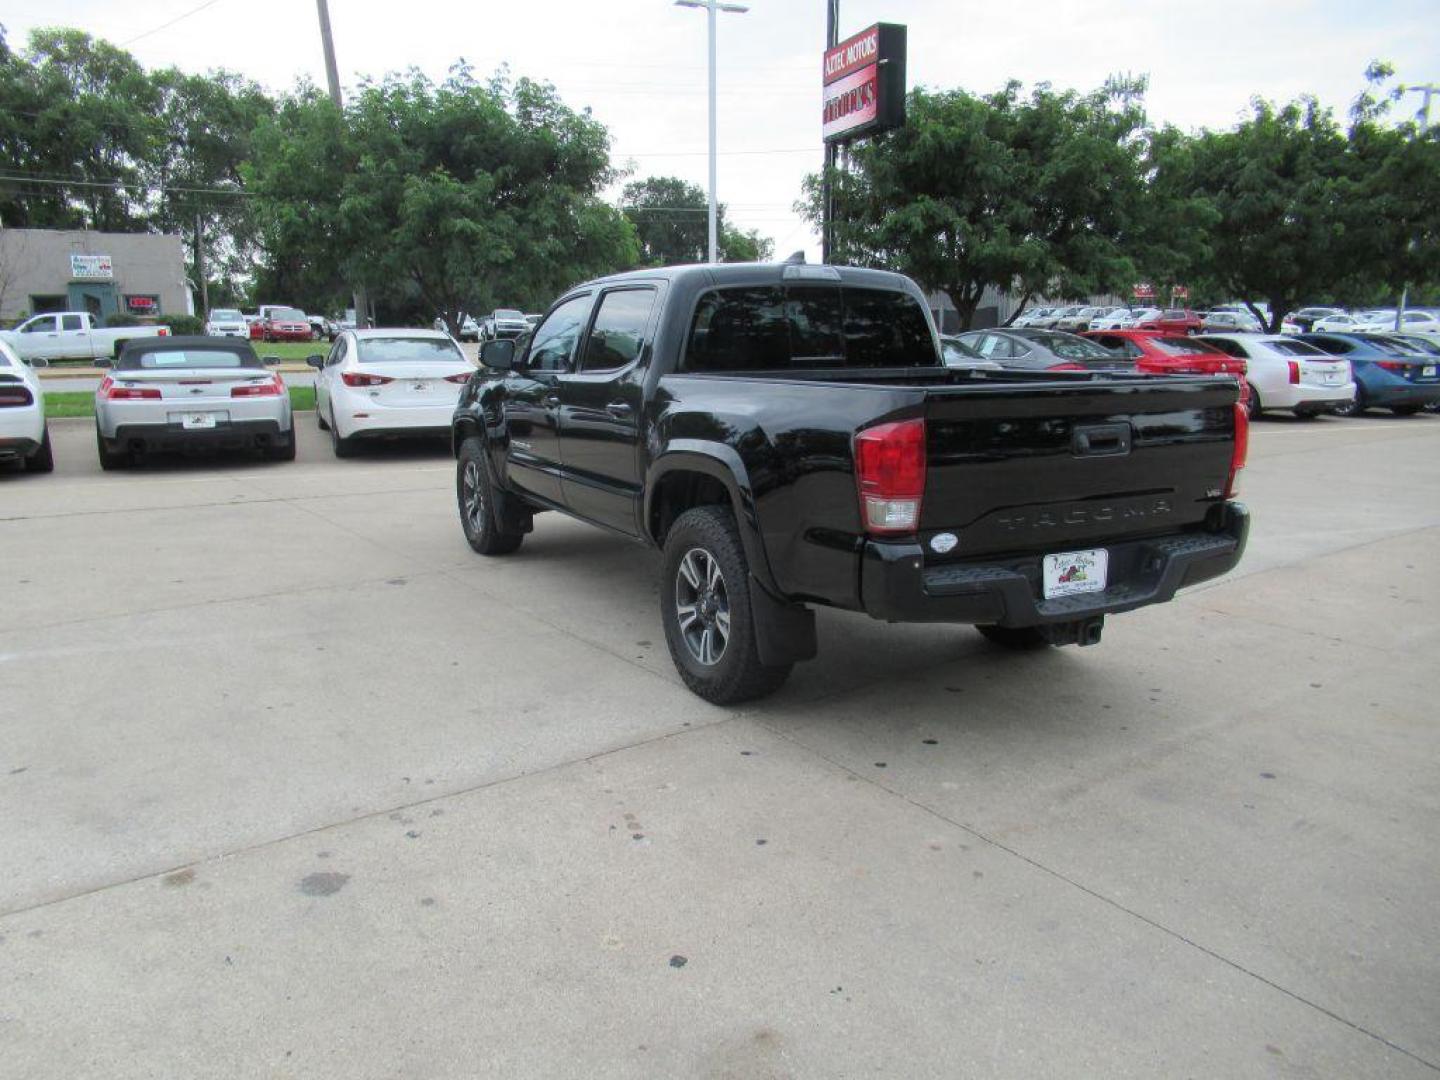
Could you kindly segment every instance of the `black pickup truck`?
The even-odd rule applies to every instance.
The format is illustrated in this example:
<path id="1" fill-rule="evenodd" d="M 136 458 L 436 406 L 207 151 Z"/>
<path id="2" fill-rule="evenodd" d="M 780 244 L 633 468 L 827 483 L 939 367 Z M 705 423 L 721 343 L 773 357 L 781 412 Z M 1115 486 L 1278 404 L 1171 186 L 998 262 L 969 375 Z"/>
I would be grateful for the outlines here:
<path id="1" fill-rule="evenodd" d="M 794 264 L 673 267 L 611 276 L 573 288 L 523 339 L 490 341 L 452 419 L 460 518 L 468 543 L 481 554 L 502 555 L 518 548 L 537 511 L 559 510 L 663 551 L 660 612 L 672 658 L 688 687 L 710 701 L 728 704 L 770 692 L 817 649 L 812 604 L 863 612 L 876 619 L 972 624 L 1000 645 L 1019 648 L 1099 642 L 1105 615 L 1167 600 L 1178 590 L 1234 568 L 1245 547 L 1249 513 L 1233 499 L 1249 435 L 1233 377 L 947 370 L 923 295 L 910 279 L 882 271 Z"/>

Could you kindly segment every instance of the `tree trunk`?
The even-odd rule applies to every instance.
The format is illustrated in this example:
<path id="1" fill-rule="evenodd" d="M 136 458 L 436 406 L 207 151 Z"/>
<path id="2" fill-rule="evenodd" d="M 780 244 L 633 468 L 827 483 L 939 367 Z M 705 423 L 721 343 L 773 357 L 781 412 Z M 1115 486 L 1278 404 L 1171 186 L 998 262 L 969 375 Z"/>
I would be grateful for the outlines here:
<path id="1" fill-rule="evenodd" d="M 1003 327 L 1010 327 L 1018 317 L 1023 314 L 1033 294 L 1027 291 L 1022 297 L 1020 303 L 1007 320 L 1003 323 Z"/>

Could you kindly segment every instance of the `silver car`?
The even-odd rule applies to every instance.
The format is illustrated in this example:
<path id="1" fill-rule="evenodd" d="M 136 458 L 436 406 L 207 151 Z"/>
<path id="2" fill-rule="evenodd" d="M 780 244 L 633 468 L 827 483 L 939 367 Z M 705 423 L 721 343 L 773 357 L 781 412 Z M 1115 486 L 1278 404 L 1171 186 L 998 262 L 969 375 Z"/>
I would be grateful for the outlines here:
<path id="1" fill-rule="evenodd" d="M 295 438 L 289 393 L 279 373 L 267 370 L 248 341 L 203 337 L 169 337 L 134 341 L 127 345 L 96 391 L 95 409 L 98 453 L 102 469 L 110 470 L 130 464 L 137 452 L 186 450 L 198 447 L 261 449 L 270 460 L 294 460 Z"/>

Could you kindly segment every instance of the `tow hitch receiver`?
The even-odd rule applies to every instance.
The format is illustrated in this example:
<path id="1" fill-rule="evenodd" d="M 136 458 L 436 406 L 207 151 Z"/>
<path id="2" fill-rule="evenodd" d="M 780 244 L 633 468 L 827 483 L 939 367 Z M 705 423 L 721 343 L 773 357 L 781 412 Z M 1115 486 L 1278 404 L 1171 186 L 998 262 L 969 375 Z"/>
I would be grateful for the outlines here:
<path id="1" fill-rule="evenodd" d="M 1043 625 L 1038 628 L 1047 642 L 1057 646 L 1074 644 L 1081 646 L 1095 645 L 1100 643 L 1106 618 L 1102 615 L 1076 621 Z"/>

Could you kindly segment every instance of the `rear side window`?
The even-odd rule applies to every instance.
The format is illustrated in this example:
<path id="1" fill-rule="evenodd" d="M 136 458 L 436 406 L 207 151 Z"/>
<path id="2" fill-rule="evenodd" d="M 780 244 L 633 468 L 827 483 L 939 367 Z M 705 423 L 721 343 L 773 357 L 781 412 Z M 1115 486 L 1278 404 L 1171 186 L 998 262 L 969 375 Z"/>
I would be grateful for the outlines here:
<path id="1" fill-rule="evenodd" d="M 644 288 L 609 292 L 603 296 L 586 343 L 581 369 L 586 372 L 614 371 L 624 367 L 636 359 L 642 349 L 656 296 L 656 289 Z"/>
<path id="2" fill-rule="evenodd" d="M 1320 350 L 1304 342 L 1296 341 L 1275 341 L 1268 344 L 1273 352 L 1285 355 L 1302 356 L 1309 356 L 1324 355 Z"/>
<path id="3" fill-rule="evenodd" d="M 1163 337 L 1154 339 L 1152 343 L 1158 350 L 1173 356 L 1200 354 L 1213 354 L 1213 348 L 1187 338 Z"/>
<path id="4" fill-rule="evenodd" d="M 202 369 L 229 369 L 245 367 L 262 367 L 261 362 L 252 350 L 248 351 L 196 348 L 153 350 L 126 349 L 117 365 L 118 369 L 144 369 L 161 370 L 171 368 Z"/>
<path id="5" fill-rule="evenodd" d="M 694 372 L 835 368 L 886 368 L 937 365 L 938 359 L 926 312 L 919 302 L 907 294 L 888 290 L 808 285 L 804 286 L 718 289 L 703 296 L 697 307 L 686 350 L 685 369 Z"/>

